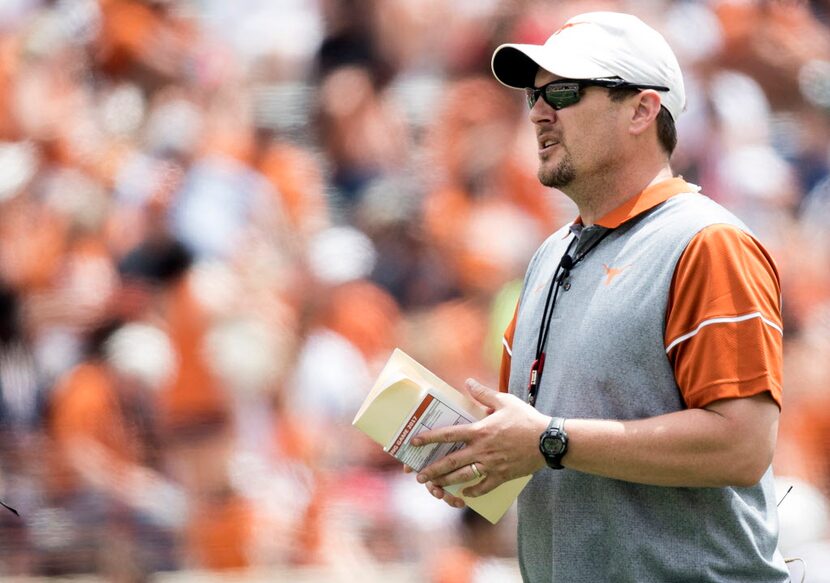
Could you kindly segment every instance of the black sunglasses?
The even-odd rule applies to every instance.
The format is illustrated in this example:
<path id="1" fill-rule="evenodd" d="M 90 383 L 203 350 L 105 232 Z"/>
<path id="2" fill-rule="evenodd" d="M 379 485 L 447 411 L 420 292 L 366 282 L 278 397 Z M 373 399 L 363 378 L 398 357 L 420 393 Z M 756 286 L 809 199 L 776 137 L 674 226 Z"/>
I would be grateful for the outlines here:
<path id="1" fill-rule="evenodd" d="M 584 88 L 588 86 L 596 86 L 610 88 L 650 89 L 660 91 L 669 91 L 668 87 L 655 85 L 633 84 L 622 79 L 606 78 L 582 79 L 577 80 L 563 79 L 553 81 L 538 88 L 530 87 L 525 89 L 528 104 L 531 109 L 540 97 L 555 110 L 559 110 L 577 103 L 580 99 Z"/>

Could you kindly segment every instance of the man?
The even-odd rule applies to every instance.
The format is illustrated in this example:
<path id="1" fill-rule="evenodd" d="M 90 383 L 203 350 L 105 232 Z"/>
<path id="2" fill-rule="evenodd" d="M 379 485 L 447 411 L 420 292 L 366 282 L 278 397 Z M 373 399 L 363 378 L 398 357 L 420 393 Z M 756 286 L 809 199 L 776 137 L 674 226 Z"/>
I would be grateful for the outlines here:
<path id="1" fill-rule="evenodd" d="M 782 329 L 778 275 L 769 255 L 739 220 L 672 173 L 669 160 L 675 142 L 674 123 L 686 104 L 683 82 L 676 58 L 661 35 L 631 15 L 592 12 L 572 18 L 542 45 L 503 45 L 495 51 L 491 65 L 496 78 L 506 86 L 525 89 L 539 145 L 539 180 L 574 199 L 580 214 L 576 221 L 553 234 L 539 249 L 529 265 L 517 311 L 506 336 L 502 394 L 469 380 L 468 392 L 494 412 L 481 422 L 424 433 L 416 443 L 463 441 L 467 445 L 417 474 L 433 495 L 456 507 L 464 504 L 442 488 L 485 476 L 464 495 L 481 495 L 513 477 L 534 474 L 519 499 L 519 561 L 526 582 L 672 581 L 781 582 L 789 577 L 777 547 L 777 520 L 771 463 L 781 402 Z"/>

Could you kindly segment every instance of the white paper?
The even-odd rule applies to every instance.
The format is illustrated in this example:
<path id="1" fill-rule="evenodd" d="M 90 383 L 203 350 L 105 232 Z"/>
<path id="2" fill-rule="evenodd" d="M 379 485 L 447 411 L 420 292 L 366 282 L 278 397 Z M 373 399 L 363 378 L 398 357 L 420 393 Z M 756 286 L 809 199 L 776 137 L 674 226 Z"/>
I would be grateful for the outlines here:
<path id="1" fill-rule="evenodd" d="M 471 423 L 474 419 L 462 411 L 442 401 L 435 393 L 428 391 L 418 405 L 410 412 L 401 428 L 385 450 L 406 465 L 418 471 L 428 466 L 433 462 L 446 456 L 464 447 L 463 442 L 429 444 L 417 447 L 411 445 L 411 439 L 423 432 L 438 428 Z"/>

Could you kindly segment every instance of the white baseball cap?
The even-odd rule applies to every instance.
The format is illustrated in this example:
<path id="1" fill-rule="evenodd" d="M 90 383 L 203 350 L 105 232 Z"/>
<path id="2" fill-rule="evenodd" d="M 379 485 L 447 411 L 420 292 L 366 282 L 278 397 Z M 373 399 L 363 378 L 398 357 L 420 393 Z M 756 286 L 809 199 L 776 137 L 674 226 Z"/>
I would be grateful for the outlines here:
<path id="1" fill-rule="evenodd" d="M 669 91 L 658 91 L 662 104 L 676 120 L 685 107 L 686 99 L 682 74 L 675 55 L 662 35 L 633 15 L 610 12 L 593 12 L 579 15 L 570 19 L 542 45 L 526 44 L 503 44 L 494 51 L 491 64 L 492 70 L 498 81 L 511 88 L 532 87 L 539 67 L 561 77 L 571 79 L 620 78 L 631 84 L 657 85 L 667 87 Z"/>

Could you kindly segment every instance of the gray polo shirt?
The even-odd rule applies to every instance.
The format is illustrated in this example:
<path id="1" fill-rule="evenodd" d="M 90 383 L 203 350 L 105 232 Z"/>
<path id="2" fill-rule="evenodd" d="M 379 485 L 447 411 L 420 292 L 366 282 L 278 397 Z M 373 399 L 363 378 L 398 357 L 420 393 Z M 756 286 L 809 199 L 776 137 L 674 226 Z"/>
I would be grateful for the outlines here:
<path id="1" fill-rule="evenodd" d="M 545 469 L 537 472 L 519 498 L 519 558 L 524 581 L 577 583 L 622 582 L 787 582 L 788 571 L 777 548 L 778 525 L 771 470 L 767 471 L 759 484 L 746 488 L 684 488 L 649 486 L 591 475 L 567 469 L 559 471 Z M 667 304 L 675 266 L 690 240 L 707 225 L 726 224 L 747 230 L 739 220 L 711 200 L 695 192 L 678 194 L 623 223 L 601 241 L 572 271 L 557 300 L 546 350 L 547 358 L 536 405 L 543 413 L 568 418 L 601 418 L 625 420 L 647 418 L 687 408 L 669 360 L 664 336 Z M 509 391 L 524 400 L 548 286 L 554 271 L 574 234 L 564 227 L 542 244 L 529 265 L 520 301 L 512 345 Z M 577 256 L 607 229 L 593 225 L 582 230 L 574 252 Z"/>

